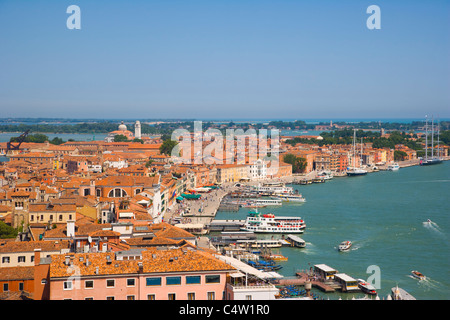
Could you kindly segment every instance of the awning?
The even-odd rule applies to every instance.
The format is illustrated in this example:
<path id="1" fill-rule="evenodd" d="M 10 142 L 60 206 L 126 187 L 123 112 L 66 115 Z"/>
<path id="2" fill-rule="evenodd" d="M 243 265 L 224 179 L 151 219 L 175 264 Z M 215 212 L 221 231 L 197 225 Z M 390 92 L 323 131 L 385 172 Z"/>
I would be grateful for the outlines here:
<path id="1" fill-rule="evenodd" d="M 233 278 L 238 278 L 243 277 L 246 275 L 242 273 L 238 271 L 239 272 L 235 272 L 228 275 Z"/>

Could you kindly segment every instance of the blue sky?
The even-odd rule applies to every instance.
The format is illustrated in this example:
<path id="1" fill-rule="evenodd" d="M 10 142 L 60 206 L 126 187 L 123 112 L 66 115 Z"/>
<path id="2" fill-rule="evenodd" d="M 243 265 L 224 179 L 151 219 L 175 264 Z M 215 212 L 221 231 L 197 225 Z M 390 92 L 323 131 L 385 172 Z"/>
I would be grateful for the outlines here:
<path id="1" fill-rule="evenodd" d="M 370 1 L 230 0 L 92 1 L 42 1 L 0 1 L 0 117 L 149 118 L 279 119 L 334 118 L 421 118 L 426 114 L 450 118 L 450 1 Z M 66 28 L 67 6 L 77 4 L 81 10 L 81 30 L 70 30 Z M 377 4 L 381 10 L 381 30 L 370 30 L 366 28 L 367 6 Z"/>

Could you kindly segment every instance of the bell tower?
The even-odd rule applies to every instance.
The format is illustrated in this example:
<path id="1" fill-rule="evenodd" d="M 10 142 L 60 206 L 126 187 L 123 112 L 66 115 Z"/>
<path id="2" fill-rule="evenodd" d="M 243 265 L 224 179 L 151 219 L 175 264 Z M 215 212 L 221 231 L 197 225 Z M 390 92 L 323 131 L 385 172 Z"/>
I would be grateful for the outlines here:
<path id="1" fill-rule="evenodd" d="M 135 138 L 140 139 L 141 139 L 141 126 L 140 121 L 136 121 L 135 126 Z"/>

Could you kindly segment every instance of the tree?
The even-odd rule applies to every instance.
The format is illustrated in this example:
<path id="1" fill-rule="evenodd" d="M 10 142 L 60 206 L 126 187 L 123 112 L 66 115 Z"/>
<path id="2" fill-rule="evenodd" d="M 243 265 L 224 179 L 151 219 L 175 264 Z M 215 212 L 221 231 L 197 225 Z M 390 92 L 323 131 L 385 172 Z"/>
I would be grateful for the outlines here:
<path id="1" fill-rule="evenodd" d="M 14 238 L 17 236 L 18 232 L 17 230 L 11 227 L 4 223 L 5 222 L 0 221 L 0 239 L 13 238 Z"/>
<path id="2" fill-rule="evenodd" d="M 179 143 L 176 141 L 174 141 L 170 139 L 168 139 L 163 142 L 159 149 L 161 154 L 171 155 L 173 148 Z"/>
<path id="3" fill-rule="evenodd" d="M 153 159 L 149 159 L 146 163 L 145 165 L 148 169 L 154 161 Z"/>
<path id="4" fill-rule="evenodd" d="M 407 157 L 407 153 L 403 151 L 397 150 L 395 150 L 394 153 L 394 160 L 397 161 L 402 161 L 406 159 Z"/>
<path id="5" fill-rule="evenodd" d="M 298 157 L 292 154 L 286 154 L 283 159 L 283 161 L 292 165 L 292 172 L 295 173 L 300 173 L 304 172 L 307 166 L 307 162 L 305 158 L 301 157 Z"/>
<path id="6" fill-rule="evenodd" d="M 56 137 L 54 138 L 50 141 L 48 142 L 55 145 L 60 145 L 64 143 L 65 142 L 61 139 L 63 138 Z"/>
<path id="7" fill-rule="evenodd" d="M 114 142 L 128 142 L 128 138 L 126 136 L 119 134 L 120 135 L 115 135 L 114 138 Z"/>

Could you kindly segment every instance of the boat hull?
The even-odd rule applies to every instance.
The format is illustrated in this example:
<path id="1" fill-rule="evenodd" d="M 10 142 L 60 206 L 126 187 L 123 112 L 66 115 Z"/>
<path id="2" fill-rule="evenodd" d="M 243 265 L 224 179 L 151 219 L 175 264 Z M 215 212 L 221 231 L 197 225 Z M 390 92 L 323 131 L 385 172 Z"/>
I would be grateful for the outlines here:
<path id="1" fill-rule="evenodd" d="M 421 161 L 420 164 L 421 166 L 434 165 L 442 163 L 442 160 L 438 159 L 428 159 L 430 160 Z"/>
<path id="2" fill-rule="evenodd" d="M 280 234 L 291 233 L 300 234 L 304 233 L 304 229 L 306 228 L 295 230 L 273 230 L 251 229 L 246 227 L 242 227 L 241 230 L 244 231 L 250 231 L 254 233 L 271 234 L 269 233 L 274 234 L 272 233 Z"/>
<path id="3" fill-rule="evenodd" d="M 347 175 L 350 176 L 360 176 L 365 175 L 368 173 L 366 172 L 347 172 Z"/>

